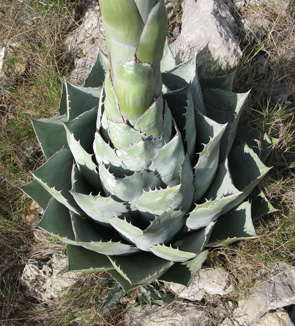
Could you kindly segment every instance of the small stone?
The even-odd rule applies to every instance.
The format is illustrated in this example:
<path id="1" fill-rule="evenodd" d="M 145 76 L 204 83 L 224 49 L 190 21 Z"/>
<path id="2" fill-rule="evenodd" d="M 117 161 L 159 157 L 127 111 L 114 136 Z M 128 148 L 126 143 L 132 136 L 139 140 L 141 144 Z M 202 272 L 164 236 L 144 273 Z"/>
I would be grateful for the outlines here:
<path id="1" fill-rule="evenodd" d="M 6 49 L 5 46 L 0 43 L 0 78 L 2 77 L 4 73 L 3 74 L 3 69 L 1 68 L 3 68 L 5 53 L 6 53 Z"/>
<path id="2" fill-rule="evenodd" d="M 6 75 L 11 77 L 16 78 L 24 74 L 25 73 L 28 66 L 28 59 L 22 52 L 22 47 L 20 43 L 11 43 L 6 47 L 5 59 L 3 60 L 3 64 L 2 68 L 4 72 Z"/>
<path id="3" fill-rule="evenodd" d="M 295 268 L 282 263 L 278 263 L 273 268 L 268 278 L 260 281 L 252 290 L 247 298 L 239 301 L 238 308 L 234 310 L 233 317 L 225 319 L 221 326 L 231 326 L 240 325 L 249 326 L 258 321 L 260 318 L 271 310 L 275 310 L 290 305 L 295 304 Z"/>
<path id="4" fill-rule="evenodd" d="M 48 302 L 58 297 L 62 291 L 66 289 L 75 283 L 78 277 L 79 273 L 70 272 L 66 272 L 67 268 L 67 260 L 64 256 L 62 252 L 56 252 L 50 259 L 44 260 L 33 260 L 28 263 L 25 267 L 22 274 L 21 278 L 21 282 L 26 288 L 28 293 L 39 300 L 44 302 Z"/>
<path id="5" fill-rule="evenodd" d="M 103 26 L 101 17 L 97 3 L 97 0 L 87 0 L 81 25 L 68 36 L 66 40 L 66 44 L 69 50 L 75 58 L 75 68 L 72 73 L 70 81 L 75 84 L 83 84 L 96 60 L 99 51 L 107 53 Z"/>
<path id="6" fill-rule="evenodd" d="M 208 319 L 206 314 L 203 310 L 199 309 L 193 305 L 179 304 L 172 308 L 165 308 L 154 306 L 146 306 L 143 308 L 137 308 L 133 307 L 128 310 L 125 317 L 124 325 L 129 326 L 193 326 L 200 325 L 204 326 L 208 325 Z"/>
<path id="7" fill-rule="evenodd" d="M 251 325 L 256 326 L 294 326 L 294 325 L 289 316 L 287 312 L 282 309 L 278 310 L 277 311 L 268 313 L 261 318 L 260 317 L 259 321 Z"/>
<path id="8" fill-rule="evenodd" d="M 231 283 L 229 274 L 224 270 L 220 268 L 202 268 L 192 281 L 188 287 L 173 283 L 169 284 L 169 289 L 178 295 L 180 298 L 185 299 L 192 301 L 198 301 L 202 300 L 205 295 L 218 295 L 222 296 L 230 293 L 235 289 Z"/>
<path id="9" fill-rule="evenodd" d="M 239 45 L 239 41 L 235 35 L 237 31 L 237 27 L 228 7 L 223 0 L 183 0 L 182 28 L 181 33 L 177 40 L 170 45 L 172 51 L 178 62 L 185 61 L 197 53 L 198 63 L 202 64 L 211 60 L 211 64 L 217 63 L 223 68 L 230 66 L 235 66 L 242 54 Z"/>
<path id="10" fill-rule="evenodd" d="M 2 104 L 3 100 L 3 96 L 6 92 L 4 85 L 5 83 L 5 75 L 3 69 L 4 62 L 4 58 L 6 53 L 6 47 L 0 42 L 0 110 L 4 113 L 6 109 L 5 105 Z M 4 123 L 2 120 L 2 125 L 4 125 Z"/>

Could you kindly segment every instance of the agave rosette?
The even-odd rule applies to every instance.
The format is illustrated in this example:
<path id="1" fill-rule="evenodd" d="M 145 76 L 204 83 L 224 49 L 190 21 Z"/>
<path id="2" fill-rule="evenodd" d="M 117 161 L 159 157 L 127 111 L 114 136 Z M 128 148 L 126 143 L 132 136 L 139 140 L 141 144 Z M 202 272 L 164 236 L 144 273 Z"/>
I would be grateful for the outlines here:
<path id="1" fill-rule="evenodd" d="M 157 279 L 175 282 L 187 285 L 205 261 L 210 248 L 229 244 L 238 240 L 256 237 L 251 215 L 259 216 L 273 209 L 256 185 L 269 169 L 263 163 L 270 151 L 274 141 L 256 130 L 238 125 L 244 103 L 248 94 L 237 94 L 232 92 L 233 74 L 212 78 L 198 78 L 195 57 L 178 66 L 165 43 L 167 19 L 163 1 L 157 0 L 101 0 L 100 4 L 107 36 L 109 61 L 101 52 L 83 88 L 64 81 L 59 111 L 61 115 L 48 119 L 34 120 L 33 125 L 47 162 L 33 173 L 34 180 L 23 187 L 24 191 L 36 201 L 45 211 L 39 227 L 68 245 L 69 270 L 106 270 L 127 290 Z"/>

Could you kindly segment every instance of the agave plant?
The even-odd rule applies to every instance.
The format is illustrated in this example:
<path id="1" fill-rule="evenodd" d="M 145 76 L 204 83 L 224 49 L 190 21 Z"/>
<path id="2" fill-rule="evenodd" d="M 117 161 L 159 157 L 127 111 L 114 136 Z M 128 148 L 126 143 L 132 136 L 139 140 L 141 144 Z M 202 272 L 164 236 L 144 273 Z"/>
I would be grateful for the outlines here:
<path id="1" fill-rule="evenodd" d="M 251 215 L 257 216 L 273 209 L 265 197 L 257 188 L 257 184 L 269 169 L 263 163 L 271 149 L 274 140 L 248 127 L 238 126 L 243 104 L 248 94 L 237 94 L 232 92 L 233 74 L 214 78 L 198 77 L 195 57 L 177 66 L 165 42 L 167 26 L 166 10 L 163 0 L 99 0 L 107 39 L 108 60 L 101 52 L 83 88 L 64 81 L 59 111 L 60 115 L 49 119 L 33 120 L 33 125 L 47 162 L 31 174 L 35 178 L 22 189 L 46 210 L 39 227 L 68 245 L 69 270 L 107 270 L 126 291 L 156 279 L 188 285 L 206 259 L 210 248 L 229 244 L 237 240 L 256 238 Z"/>

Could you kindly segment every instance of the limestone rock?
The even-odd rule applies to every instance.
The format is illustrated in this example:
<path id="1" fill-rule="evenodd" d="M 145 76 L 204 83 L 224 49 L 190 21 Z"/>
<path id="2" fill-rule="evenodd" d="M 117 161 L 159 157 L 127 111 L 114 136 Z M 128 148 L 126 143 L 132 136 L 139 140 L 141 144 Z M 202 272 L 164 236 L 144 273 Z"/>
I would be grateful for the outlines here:
<path id="1" fill-rule="evenodd" d="M 85 5 L 85 9 L 81 25 L 70 34 L 67 38 L 66 43 L 69 50 L 75 57 L 75 69 L 72 74 L 70 81 L 75 84 L 83 84 L 91 69 L 95 61 L 100 50 L 104 53 L 106 53 L 106 45 L 101 17 L 97 0 L 88 0 Z"/>
<path id="2" fill-rule="evenodd" d="M 3 68 L 4 58 L 6 50 L 5 46 L 0 43 L 0 78 L 2 77 L 4 73 L 3 72 Z"/>
<path id="3" fill-rule="evenodd" d="M 21 43 L 9 43 L 9 41 L 6 45 L 6 51 L 3 55 L 4 60 L 3 59 L 3 64 L 2 68 L 4 72 L 10 79 L 14 79 L 19 77 L 25 73 L 28 67 L 28 58 L 23 52 Z M 4 55 L 5 54 L 5 59 Z"/>
<path id="4" fill-rule="evenodd" d="M 295 268 L 282 263 L 277 263 L 273 269 L 268 278 L 256 285 L 252 290 L 248 297 L 239 301 L 238 309 L 235 309 L 232 318 L 228 318 L 220 325 L 225 326 L 236 326 L 240 325 L 249 326 L 256 322 L 265 314 L 271 310 L 275 310 L 290 305 L 295 304 Z"/>
<path id="5" fill-rule="evenodd" d="M 67 288 L 75 283 L 78 277 L 78 273 L 66 272 L 67 268 L 67 260 L 61 252 L 57 252 L 48 260 L 43 261 L 39 259 L 33 260 L 28 263 L 25 267 L 22 274 L 21 279 L 22 284 L 24 285 L 30 295 L 36 298 L 41 301 L 48 302 L 58 297 L 61 292 Z"/>
<path id="6" fill-rule="evenodd" d="M 253 324 L 253 326 L 292 326 L 294 325 L 289 316 L 287 312 L 282 309 L 277 311 L 268 313 L 262 317 L 259 321 Z"/>
<path id="7" fill-rule="evenodd" d="M 211 58 L 214 59 L 212 63 L 217 62 L 220 66 L 224 68 L 229 65 L 234 67 L 241 56 L 241 52 L 237 38 L 235 37 L 236 27 L 234 19 L 228 7 L 223 0 L 183 0 L 182 28 L 181 33 L 177 40 L 170 45 L 171 49 L 174 55 L 179 61 L 183 61 L 198 53 L 199 64 L 204 64 L 204 56 L 207 60 Z"/>
<path id="8" fill-rule="evenodd" d="M 5 82 L 5 75 L 3 69 L 4 62 L 4 58 L 6 53 L 6 47 L 0 41 L 0 108 L 2 112 L 5 112 L 5 109 L 2 103 L 2 97 L 5 93 L 4 86 Z M 4 125 L 4 122 L 1 123 Z"/>
<path id="9" fill-rule="evenodd" d="M 192 281 L 190 285 L 187 287 L 178 284 L 172 283 L 169 285 L 169 289 L 178 295 L 180 298 L 185 299 L 192 301 L 199 301 L 203 299 L 204 295 L 226 295 L 232 292 L 234 289 L 233 285 L 231 284 L 229 274 L 224 270 L 220 268 L 202 268 Z"/>
<path id="10" fill-rule="evenodd" d="M 124 325 L 129 326 L 196 326 L 201 325 L 203 326 L 208 325 L 206 313 L 193 305 L 179 304 L 172 308 L 165 308 L 154 306 L 147 306 L 142 309 L 138 308 L 131 308 L 126 312 L 125 318 Z"/>

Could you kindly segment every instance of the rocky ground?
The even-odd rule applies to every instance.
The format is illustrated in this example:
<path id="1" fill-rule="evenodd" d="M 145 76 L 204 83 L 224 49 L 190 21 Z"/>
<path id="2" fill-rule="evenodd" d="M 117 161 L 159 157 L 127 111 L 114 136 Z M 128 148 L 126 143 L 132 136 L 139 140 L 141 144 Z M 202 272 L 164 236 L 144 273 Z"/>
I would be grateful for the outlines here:
<path id="1" fill-rule="evenodd" d="M 164 325 L 187 326 L 193 325 L 250 326 L 260 326 L 264 325 L 283 326 L 295 325 L 295 268 L 282 262 L 275 265 L 271 264 L 258 271 L 255 284 L 244 297 L 237 301 L 231 299 L 231 295 L 236 291 L 235 276 L 221 267 L 207 266 L 203 267 L 189 288 L 183 288 L 174 284 L 166 284 L 164 290 L 176 294 L 177 301 L 165 307 L 151 306 L 137 307 L 132 301 L 124 303 L 126 312 L 122 322 L 126 325 L 135 326 L 146 325 Z M 172 51 L 179 62 L 184 61 L 193 54 L 198 53 L 198 60 L 209 71 L 217 67 L 226 70 L 237 65 L 242 55 L 240 33 L 242 25 L 244 31 L 251 30 L 253 22 L 251 15 L 240 16 L 236 14 L 247 10 L 249 3 L 253 6 L 257 5 L 257 1 L 193 0 L 184 0 L 182 4 L 181 28 L 177 24 L 174 31 L 170 33 L 169 43 Z M 66 272 L 66 261 L 63 251 L 63 247 L 54 244 L 39 231 L 35 231 L 34 236 L 39 248 L 35 248 L 35 252 L 41 251 L 35 257 L 31 254 L 22 272 L 21 279 L 22 285 L 26 290 L 29 297 L 48 306 L 59 299 L 69 288 L 73 288 L 82 275 Z M 96 0 L 87 0 L 85 4 L 84 13 L 80 25 L 69 34 L 66 41 L 67 47 L 74 59 L 75 68 L 71 75 L 71 81 L 76 84 L 82 84 L 88 74 L 95 60 L 99 50 L 106 52 L 103 28 L 99 13 L 99 7 Z M 273 90 L 273 95 L 290 105 L 290 86 L 283 83 Z M 1 74 L 6 48 L 0 44 L 0 97 L 4 91 L 1 87 Z M 282 10 L 286 9 L 290 1 L 276 1 Z M 32 219 L 36 221 L 42 212 L 34 207 Z M 173 1 L 166 2 L 172 16 Z M 268 23 L 266 19 L 254 23 L 263 26 Z M 17 69 L 24 69 L 25 62 L 20 61 Z M 262 60 L 259 68 L 263 74 L 264 61 Z M 70 325 L 80 325 L 79 319 L 75 323 Z"/>

